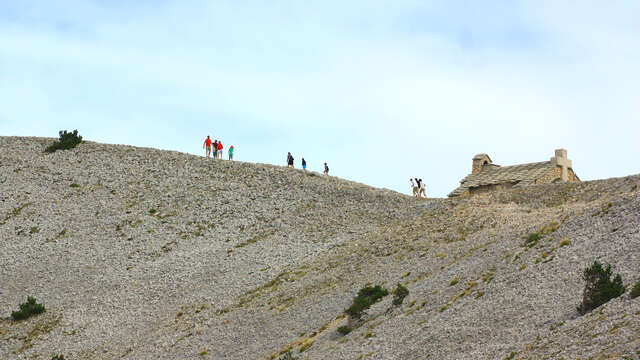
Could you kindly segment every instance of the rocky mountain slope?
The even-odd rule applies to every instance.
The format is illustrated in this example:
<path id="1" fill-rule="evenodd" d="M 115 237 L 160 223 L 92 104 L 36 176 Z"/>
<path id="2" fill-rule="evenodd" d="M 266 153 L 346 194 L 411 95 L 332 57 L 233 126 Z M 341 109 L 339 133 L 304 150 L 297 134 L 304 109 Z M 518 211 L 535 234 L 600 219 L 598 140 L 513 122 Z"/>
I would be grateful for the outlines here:
<path id="1" fill-rule="evenodd" d="M 269 165 L 213 160 L 175 152 L 87 142 L 72 150 L 46 154 L 42 151 L 53 139 L 0 137 L 0 358 L 50 359 L 54 354 L 64 354 L 66 359 L 278 359 L 288 350 L 297 359 L 603 359 L 640 357 L 640 298 L 630 299 L 627 293 L 583 317 L 575 311 L 584 287 L 581 272 L 595 260 L 611 264 L 627 286 L 640 280 L 640 175 L 574 184 L 543 185 L 461 199 L 419 199 L 319 174 Z M 411 291 L 401 306 L 391 307 L 391 295 L 374 305 L 352 332 L 344 336 L 335 330 L 348 322 L 342 313 L 365 284 L 381 284 L 391 290 L 400 281 Z M 31 295 L 46 306 L 48 312 L 20 322 L 11 321 L 9 314 Z M 525 238 L 536 231 L 543 238 L 528 244 Z"/>

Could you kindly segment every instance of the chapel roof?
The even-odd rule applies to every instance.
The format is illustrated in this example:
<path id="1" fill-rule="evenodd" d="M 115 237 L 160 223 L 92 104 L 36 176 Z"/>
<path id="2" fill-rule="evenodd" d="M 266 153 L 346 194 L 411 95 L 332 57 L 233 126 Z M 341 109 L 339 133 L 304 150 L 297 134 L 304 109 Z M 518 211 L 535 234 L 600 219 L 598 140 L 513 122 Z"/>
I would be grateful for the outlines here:
<path id="1" fill-rule="evenodd" d="M 513 187 L 520 187 L 533 184 L 535 180 L 539 178 L 557 165 L 551 161 L 539 162 L 515 165 L 507 166 L 484 166 L 482 170 L 475 174 L 470 174 L 460 181 L 460 186 L 447 195 L 450 197 L 458 196 L 462 194 L 471 187 L 476 187 L 486 185 L 491 185 L 503 183 L 516 183 Z"/>

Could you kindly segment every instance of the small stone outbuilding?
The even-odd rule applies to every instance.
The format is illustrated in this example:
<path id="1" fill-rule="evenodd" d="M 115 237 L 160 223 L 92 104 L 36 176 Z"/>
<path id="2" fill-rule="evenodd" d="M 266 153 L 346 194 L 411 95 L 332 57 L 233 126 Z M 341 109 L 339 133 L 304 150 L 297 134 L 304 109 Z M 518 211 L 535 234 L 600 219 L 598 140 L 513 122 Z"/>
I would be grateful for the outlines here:
<path id="1" fill-rule="evenodd" d="M 505 189 L 521 187 L 537 184 L 560 182 L 570 182 L 581 181 L 572 169 L 572 162 L 567 157 L 567 151 L 564 149 L 557 149 L 553 157 L 549 161 L 509 166 L 501 166 L 493 163 L 490 157 L 486 154 L 479 154 L 474 156 L 472 162 L 472 173 L 468 175 L 460 181 L 460 186 L 448 195 L 450 197 L 455 197 L 463 195 L 480 193 Z"/>

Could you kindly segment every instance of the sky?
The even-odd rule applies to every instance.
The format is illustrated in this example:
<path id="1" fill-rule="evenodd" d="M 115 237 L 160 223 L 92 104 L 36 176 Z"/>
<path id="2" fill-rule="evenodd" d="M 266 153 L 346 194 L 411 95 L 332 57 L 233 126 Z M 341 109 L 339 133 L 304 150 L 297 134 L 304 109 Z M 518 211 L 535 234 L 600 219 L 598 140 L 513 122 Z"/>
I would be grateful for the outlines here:
<path id="1" fill-rule="evenodd" d="M 509 1 L 324 0 L 314 1 L 84 0 L 0 0 L 0 136 L 57 136 L 58 131 L 77 129 L 85 140 L 165 149 L 203 155 L 202 144 L 207 135 L 235 148 L 235 160 L 283 165 L 288 151 L 293 153 L 298 167 L 303 156 L 311 170 L 321 171 L 326 161 L 334 176 L 410 194 L 409 178 L 423 178 L 429 197 L 446 197 L 470 171 L 473 155 L 486 152 L 500 166 L 548 160 L 558 148 L 567 149 L 575 171 L 582 181 L 640 174 L 640 1 L 555 0 Z"/>

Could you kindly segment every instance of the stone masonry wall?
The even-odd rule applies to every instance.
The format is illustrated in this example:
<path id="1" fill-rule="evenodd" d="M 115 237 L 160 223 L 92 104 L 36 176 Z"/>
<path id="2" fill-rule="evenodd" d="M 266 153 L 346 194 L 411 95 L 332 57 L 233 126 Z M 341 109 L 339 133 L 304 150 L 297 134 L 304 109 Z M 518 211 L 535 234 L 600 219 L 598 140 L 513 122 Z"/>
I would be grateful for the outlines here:
<path id="1" fill-rule="evenodd" d="M 556 167 L 549 171 L 544 175 L 536 180 L 534 183 L 537 184 L 549 183 L 553 182 L 557 179 L 561 179 L 561 174 L 562 170 L 560 167 Z M 568 169 L 568 181 L 571 182 L 580 181 L 575 174 L 572 169 Z"/>

